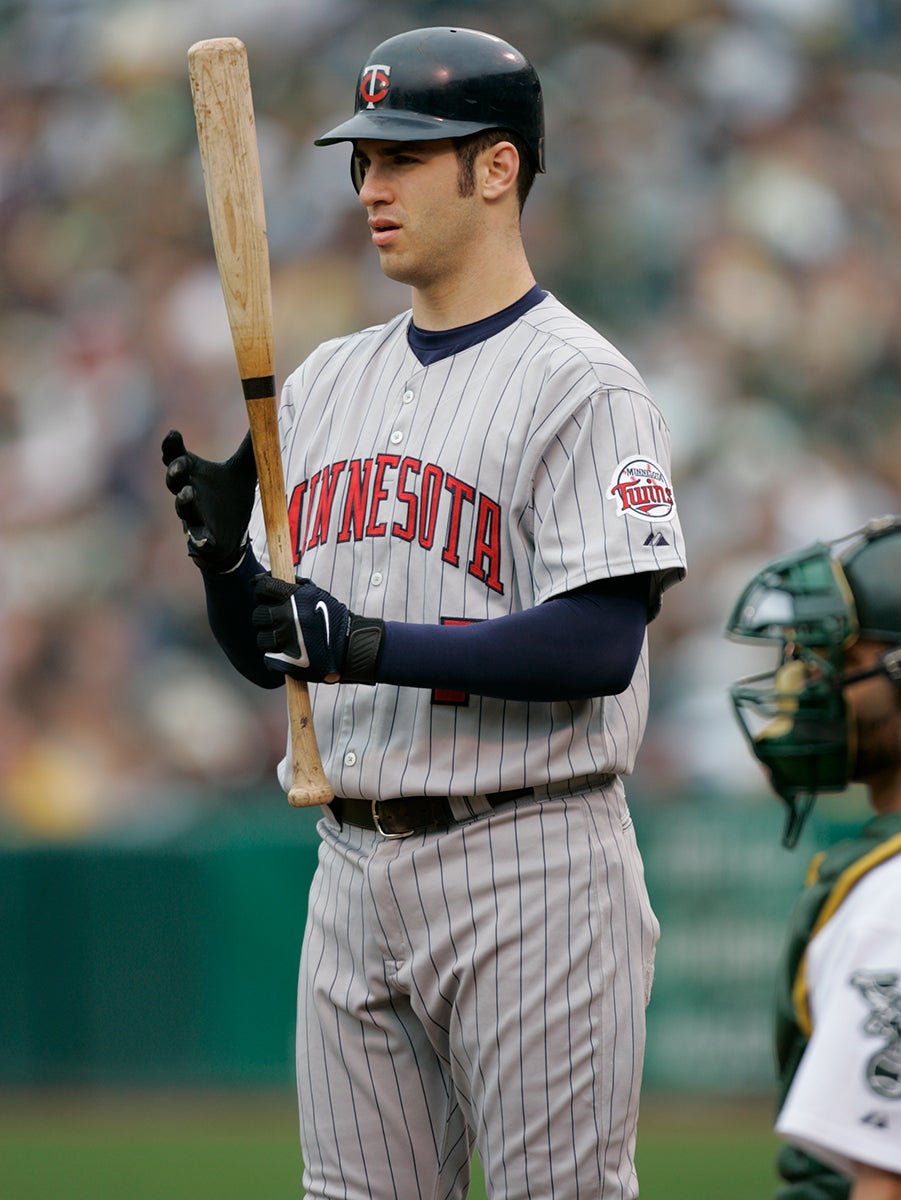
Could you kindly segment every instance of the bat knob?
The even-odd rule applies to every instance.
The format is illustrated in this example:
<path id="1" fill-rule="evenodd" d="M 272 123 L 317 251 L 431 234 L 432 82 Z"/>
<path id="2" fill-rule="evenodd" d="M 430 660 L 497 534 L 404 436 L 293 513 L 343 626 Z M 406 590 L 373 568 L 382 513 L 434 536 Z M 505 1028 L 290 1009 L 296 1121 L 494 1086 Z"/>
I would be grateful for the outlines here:
<path id="1" fill-rule="evenodd" d="M 292 807 L 310 807 L 328 805 L 334 798 L 334 792 L 326 782 L 292 786 L 288 794 L 289 802 Z"/>

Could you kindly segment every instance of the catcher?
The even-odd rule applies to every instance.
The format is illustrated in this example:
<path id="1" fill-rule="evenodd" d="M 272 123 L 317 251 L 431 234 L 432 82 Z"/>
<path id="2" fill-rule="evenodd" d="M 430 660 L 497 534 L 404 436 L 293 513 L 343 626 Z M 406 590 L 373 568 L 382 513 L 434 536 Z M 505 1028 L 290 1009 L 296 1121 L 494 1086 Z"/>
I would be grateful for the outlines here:
<path id="1" fill-rule="evenodd" d="M 856 835 L 815 856 L 790 921 L 778 989 L 776 1043 L 779 1076 L 777 1132 L 786 1142 L 778 1155 L 779 1200 L 901 1200 L 901 515 L 872 520 L 864 529 L 829 543 L 820 542 L 765 567 L 744 590 L 727 625 L 728 636 L 776 643 L 779 659 L 775 672 L 738 681 L 730 690 L 736 713 L 755 755 L 768 770 L 772 786 L 788 807 L 783 843 L 794 847 L 818 793 L 844 791 L 850 782 L 864 783 L 873 813 Z"/>

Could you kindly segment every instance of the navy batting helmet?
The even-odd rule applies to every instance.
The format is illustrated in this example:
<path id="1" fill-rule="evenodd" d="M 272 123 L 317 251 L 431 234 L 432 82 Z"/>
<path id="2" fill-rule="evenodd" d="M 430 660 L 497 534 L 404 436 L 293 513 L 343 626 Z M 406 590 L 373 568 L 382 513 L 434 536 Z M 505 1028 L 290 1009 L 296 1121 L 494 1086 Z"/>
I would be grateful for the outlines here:
<path id="1" fill-rule="evenodd" d="M 397 35 L 379 44 L 368 55 L 357 84 L 354 115 L 314 141 L 319 146 L 364 138 L 394 141 L 416 141 L 463 137 L 486 129 L 501 128 L 518 133 L 528 147 L 536 171 L 544 172 L 544 124 L 541 86 L 534 68 L 520 52 L 498 37 L 469 29 L 439 27 L 419 29 Z"/>

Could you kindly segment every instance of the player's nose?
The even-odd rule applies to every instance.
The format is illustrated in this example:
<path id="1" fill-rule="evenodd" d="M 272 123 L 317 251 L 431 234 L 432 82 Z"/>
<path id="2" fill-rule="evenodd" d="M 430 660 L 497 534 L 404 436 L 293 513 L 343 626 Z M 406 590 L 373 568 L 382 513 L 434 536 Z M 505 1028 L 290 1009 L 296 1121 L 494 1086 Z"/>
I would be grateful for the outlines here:
<path id="1" fill-rule="evenodd" d="M 388 197 L 388 191 L 384 176 L 371 164 L 361 178 L 358 194 L 359 200 L 363 206 L 369 208 L 380 202 L 384 202 Z"/>

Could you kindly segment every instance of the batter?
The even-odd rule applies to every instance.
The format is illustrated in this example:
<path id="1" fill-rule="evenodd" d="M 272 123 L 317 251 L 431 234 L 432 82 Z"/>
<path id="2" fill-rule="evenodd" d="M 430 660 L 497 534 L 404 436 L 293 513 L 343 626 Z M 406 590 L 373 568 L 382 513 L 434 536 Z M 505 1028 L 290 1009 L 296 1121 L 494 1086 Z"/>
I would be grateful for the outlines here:
<path id="1" fill-rule="evenodd" d="M 295 585 L 270 577 L 260 505 L 250 510 L 252 459 L 247 442 L 227 464 L 209 463 L 188 451 L 175 431 L 164 442 L 167 480 L 204 581 L 212 628 L 235 666 L 263 687 L 279 686 L 286 672 L 310 681 L 317 742 L 337 800 L 322 813 L 319 865 L 312 887 L 299 979 L 297 1065 L 304 1186 L 309 1197 L 465 1197 L 476 1144 L 491 1197 L 636 1197 L 634 1150 L 648 1001 L 658 934 L 621 779 L 633 769 L 649 707 L 646 625 L 686 566 L 671 478 L 669 431 L 638 372 L 612 345 L 535 283 L 522 246 L 519 214 L 535 176 L 544 170 L 543 115 L 539 79 L 526 59 L 509 44 L 477 31 L 439 28 L 402 33 L 372 50 L 358 76 L 354 116 L 319 139 L 319 144 L 351 143 L 351 172 L 384 273 L 411 286 L 412 306 L 389 323 L 323 344 L 287 379 L 279 408 L 284 470 L 298 572 Z"/>

